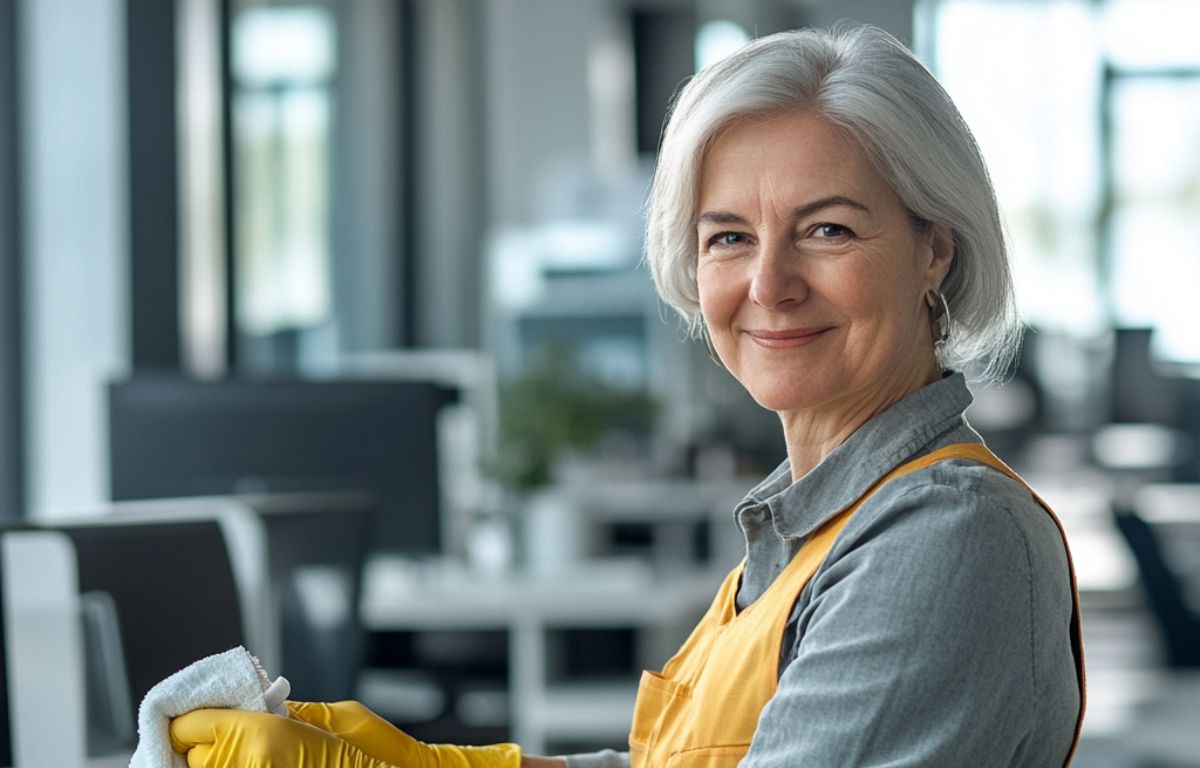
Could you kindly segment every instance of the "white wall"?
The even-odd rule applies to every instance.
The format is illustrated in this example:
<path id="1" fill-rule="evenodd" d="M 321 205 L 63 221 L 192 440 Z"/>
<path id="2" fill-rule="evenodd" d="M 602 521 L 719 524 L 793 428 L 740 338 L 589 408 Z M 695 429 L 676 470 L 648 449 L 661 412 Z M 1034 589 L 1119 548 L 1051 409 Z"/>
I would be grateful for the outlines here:
<path id="1" fill-rule="evenodd" d="M 93 508 L 108 496 L 104 380 L 125 370 L 129 356 L 126 341 L 127 204 L 125 106 L 124 6 L 121 0 L 23 0 L 21 6 L 23 127 L 25 143 L 25 316 L 28 484 L 30 512 L 38 517 Z"/>
<path id="2" fill-rule="evenodd" d="M 591 117 L 588 88 L 588 63 L 593 41 L 608 22 L 610 3 L 575 0 L 491 0 L 485 3 L 486 103 L 488 123 L 488 183 L 491 221 L 498 227 L 529 224 L 535 219 L 536 191 L 541 173 L 550 167 L 587 165 L 592 155 Z"/>

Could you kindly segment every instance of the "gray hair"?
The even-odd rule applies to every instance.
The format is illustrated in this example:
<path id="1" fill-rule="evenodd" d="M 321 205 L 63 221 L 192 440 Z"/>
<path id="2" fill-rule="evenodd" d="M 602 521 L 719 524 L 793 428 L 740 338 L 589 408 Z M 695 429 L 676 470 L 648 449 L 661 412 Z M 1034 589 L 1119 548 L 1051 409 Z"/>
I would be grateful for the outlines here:
<path id="1" fill-rule="evenodd" d="M 679 93 L 664 131 L 648 205 L 645 252 L 659 295 L 686 319 L 693 334 L 701 329 L 697 274 L 696 209 L 703 157 L 722 130 L 741 118 L 807 108 L 852 135 L 915 218 L 946 227 L 953 236 L 954 258 L 942 287 L 952 316 L 951 336 L 939 354 L 943 367 L 976 369 L 981 379 L 997 379 L 1009 368 L 1019 350 L 1022 327 L 1016 311 L 1002 225 L 989 175 L 974 137 L 944 89 L 929 72 L 898 40 L 876 27 L 839 25 L 830 30 L 808 29 L 775 34 L 754 41 L 695 75 Z"/>

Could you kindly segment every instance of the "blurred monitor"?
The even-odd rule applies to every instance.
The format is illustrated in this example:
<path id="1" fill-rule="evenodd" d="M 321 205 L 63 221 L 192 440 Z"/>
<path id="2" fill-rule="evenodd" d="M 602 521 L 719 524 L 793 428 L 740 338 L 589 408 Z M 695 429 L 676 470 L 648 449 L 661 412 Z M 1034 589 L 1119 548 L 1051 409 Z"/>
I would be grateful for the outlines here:
<path id="1" fill-rule="evenodd" d="M 1114 332 L 1114 343 L 1111 379 L 1111 421 L 1119 423 L 1149 423 L 1173 425 L 1178 417 L 1176 398 L 1170 380 L 1163 376 L 1155 360 L 1152 349 L 1154 334 L 1153 328 L 1116 328 Z"/>
<path id="2" fill-rule="evenodd" d="M 456 399 L 456 391 L 431 382 L 360 380 L 240 379 L 201 381 L 179 377 L 139 376 L 109 384 L 109 431 L 111 496 L 116 500 L 212 495 L 348 490 L 370 490 L 378 500 L 378 510 L 369 527 L 370 551 L 411 555 L 438 555 L 442 550 L 437 422 L 440 408 Z"/>

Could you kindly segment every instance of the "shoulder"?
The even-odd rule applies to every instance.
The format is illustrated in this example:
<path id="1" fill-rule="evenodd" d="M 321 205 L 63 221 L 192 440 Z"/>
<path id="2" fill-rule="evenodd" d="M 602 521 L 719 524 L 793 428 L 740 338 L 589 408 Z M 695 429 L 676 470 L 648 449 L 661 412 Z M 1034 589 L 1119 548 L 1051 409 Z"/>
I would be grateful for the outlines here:
<path id="1" fill-rule="evenodd" d="M 843 535 L 847 541 L 863 538 L 873 540 L 897 537 L 909 552 L 948 546 L 979 548 L 983 564 L 1001 557 L 1011 568 L 1024 558 L 1032 571 L 1047 569 L 1066 577 L 1065 550 L 1059 530 L 1051 514 L 1025 486 L 997 470 L 968 460 L 951 459 L 887 482 L 867 499 L 851 519 Z"/>
<path id="2" fill-rule="evenodd" d="M 782 668 L 777 695 L 760 720 L 764 743 L 790 746 L 787 723 L 823 724 L 835 737 L 818 745 L 833 755 L 869 727 L 874 747 L 922 755 L 921 764 L 962 764 L 967 755 L 1037 753 L 1029 764 L 1051 764 L 1039 757 L 1064 752 L 1073 732 L 1079 696 L 1068 634 L 1072 602 L 1062 540 L 1051 517 L 1021 484 L 990 468 L 968 462 L 948 461 L 888 482 L 856 511 L 795 605 L 796 634 Z"/>
<path id="3" fill-rule="evenodd" d="M 855 584 L 855 592 L 874 592 L 884 606 L 904 607 L 929 621 L 956 624 L 968 616 L 991 635 L 991 643 L 1015 648 L 1040 641 L 1036 635 L 1065 633 L 1073 602 L 1065 544 L 1054 520 L 1027 488 L 998 471 L 969 461 L 949 460 L 889 482 L 868 498 L 850 520 L 812 582 L 812 599 L 819 602 L 824 592 Z"/>

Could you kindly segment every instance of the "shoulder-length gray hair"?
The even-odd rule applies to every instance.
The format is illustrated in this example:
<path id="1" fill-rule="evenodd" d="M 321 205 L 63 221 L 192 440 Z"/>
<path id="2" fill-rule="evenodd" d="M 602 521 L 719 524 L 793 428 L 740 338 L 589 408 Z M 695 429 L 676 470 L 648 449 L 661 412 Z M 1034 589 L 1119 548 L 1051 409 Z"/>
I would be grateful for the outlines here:
<path id="1" fill-rule="evenodd" d="M 871 26 L 839 26 L 829 30 L 807 29 L 764 36 L 697 74 L 679 93 L 664 131 L 648 207 L 645 250 L 659 295 L 687 319 L 692 333 L 700 331 L 696 221 L 700 176 L 705 154 L 718 134 L 738 118 L 808 108 L 852 134 L 915 218 L 945 226 L 953 235 L 954 259 L 942 287 L 953 321 L 949 340 L 941 351 L 941 364 L 948 368 L 975 367 L 981 378 L 998 378 L 1009 367 L 1019 348 L 1021 324 L 1017 316 L 1003 232 L 990 179 L 977 144 L 951 99 L 931 74 L 895 37 Z"/>

